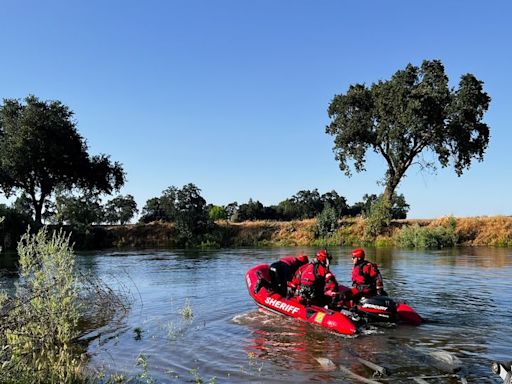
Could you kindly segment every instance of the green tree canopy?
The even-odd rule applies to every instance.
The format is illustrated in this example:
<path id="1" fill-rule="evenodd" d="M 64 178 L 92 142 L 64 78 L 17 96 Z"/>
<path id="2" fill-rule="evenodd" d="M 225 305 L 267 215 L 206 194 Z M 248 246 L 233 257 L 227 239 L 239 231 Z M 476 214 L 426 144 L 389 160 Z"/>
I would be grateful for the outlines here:
<path id="1" fill-rule="evenodd" d="M 175 194 L 176 198 L 174 204 L 176 214 L 174 219 L 179 236 L 181 242 L 186 245 L 190 245 L 197 240 L 198 236 L 205 233 L 210 223 L 206 201 L 200 194 L 201 190 L 195 185 L 190 183 L 179 189 L 175 189 Z"/>
<path id="2" fill-rule="evenodd" d="M 170 221 L 175 223 L 179 242 L 186 246 L 190 245 L 199 239 L 201 235 L 205 233 L 210 223 L 206 201 L 200 194 L 201 190 L 193 184 L 189 183 L 180 189 L 172 185 L 162 192 L 162 196 L 150 199 L 146 203 L 142 211 L 142 215 L 140 221 L 146 223 L 157 220 Z"/>
<path id="3" fill-rule="evenodd" d="M 433 153 L 443 168 L 449 165 L 451 160 L 458 176 L 469 168 L 473 159 L 482 160 L 489 141 L 489 128 L 482 120 L 490 102 L 490 98 L 483 90 L 483 83 L 471 74 L 466 74 L 461 77 L 458 89 L 449 89 L 443 64 L 438 60 L 423 62 L 420 68 L 410 64 L 403 70 L 397 71 L 390 80 L 380 81 L 368 87 L 363 84 L 351 85 L 345 94 L 335 95 L 327 110 L 332 122 L 326 127 L 326 132 L 334 137 L 334 152 L 340 168 L 347 176 L 351 175 L 351 160 L 357 172 L 365 170 L 366 153 L 370 149 L 382 156 L 387 164 L 384 197 L 390 200 L 396 188 L 410 166 L 416 163 L 424 167 L 435 168 L 435 164 L 426 162 L 420 155 L 426 151 Z"/>
<path id="4" fill-rule="evenodd" d="M 264 212 L 265 212 L 263 204 L 259 200 L 254 201 L 251 197 L 248 202 L 240 205 L 238 208 L 238 221 L 255 220 L 259 220 L 264 219 Z"/>
<path id="5" fill-rule="evenodd" d="M 165 207 L 162 203 L 162 199 L 158 197 L 155 197 L 147 200 L 145 205 L 142 210 L 140 222 L 145 223 L 149 223 L 155 221 L 171 221 L 171 218 Z"/>
<path id="6" fill-rule="evenodd" d="M 110 200 L 105 204 L 104 213 L 104 218 L 106 222 L 113 224 L 118 222 L 123 225 L 130 221 L 138 212 L 137 205 L 133 196 L 129 194 L 125 196 L 120 195 Z"/>
<path id="7" fill-rule="evenodd" d="M 341 196 L 334 190 L 326 193 L 321 196 L 321 199 L 323 203 L 324 210 L 329 207 L 333 209 L 335 213 L 337 218 L 339 218 L 344 215 L 348 214 L 348 207 L 347 202 L 345 197 Z M 331 215 L 331 213 L 328 214 Z"/>
<path id="8" fill-rule="evenodd" d="M 93 224 L 102 222 L 104 217 L 101 201 L 96 195 L 90 194 L 80 196 L 64 195 L 58 195 L 56 198 L 56 203 L 55 222 L 60 223 L 65 223 L 73 225 L 83 225 L 88 226 Z"/>
<path id="9" fill-rule="evenodd" d="M 292 197 L 292 201 L 298 206 L 301 214 L 301 218 L 311 218 L 315 217 L 318 213 L 322 211 L 323 207 L 323 203 L 317 188 L 313 190 L 302 190 Z"/>
<path id="10" fill-rule="evenodd" d="M 209 204 L 207 207 L 208 211 L 209 219 L 212 221 L 222 220 L 226 220 L 228 219 L 228 215 L 225 207 L 223 206 Z"/>
<path id="11" fill-rule="evenodd" d="M 279 219 L 284 220 L 293 220 L 301 217 L 301 211 L 299 206 L 298 206 L 293 198 L 287 198 L 279 203 L 276 207 L 277 212 Z"/>
<path id="12" fill-rule="evenodd" d="M 104 193 L 109 194 L 121 187 L 125 181 L 125 175 L 121 165 L 117 162 L 112 163 L 107 155 L 90 156 L 85 141 L 78 132 L 73 117 L 73 112 L 59 101 L 40 101 L 36 96 L 29 96 L 22 102 L 15 99 L 4 99 L 4 103 L 0 107 L 0 187 L 8 196 L 18 191 L 25 193 L 30 200 L 33 208 L 36 223 L 40 224 L 45 201 L 58 189 L 62 191 L 77 189 L 82 189 L 90 193 Z"/>

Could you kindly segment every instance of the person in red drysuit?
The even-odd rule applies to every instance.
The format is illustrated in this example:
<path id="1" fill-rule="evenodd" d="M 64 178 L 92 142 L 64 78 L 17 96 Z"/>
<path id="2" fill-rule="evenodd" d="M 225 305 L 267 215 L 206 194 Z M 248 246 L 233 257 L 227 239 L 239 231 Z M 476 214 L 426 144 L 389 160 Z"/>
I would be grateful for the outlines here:
<path id="1" fill-rule="evenodd" d="M 352 299 L 352 301 L 357 302 L 363 296 L 369 297 L 377 295 L 387 295 L 384 290 L 382 277 L 377 265 L 366 260 L 365 259 L 365 253 L 363 249 L 359 248 L 352 251 L 353 268 L 352 271 L 352 287 L 351 291 L 347 293 L 346 297 Z"/>
<path id="2" fill-rule="evenodd" d="M 297 257 L 291 256 L 286 256 L 275 262 L 270 265 L 270 272 L 271 284 L 270 288 L 275 292 L 283 296 L 287 296 L 287 290 L 288 284 L 291 280 L 298 269 L 309 262 L 307 255 L 301 255 Z"/>
<path id="3" fill-rule="evenodd" d="M 300 301 L 308 305 L 312 304 L 322 306 L 332 303 L 338 296 L 338 284 L 334 275 L 329 269 L 329 263 L 332 258 L 326 250 L 319 250 L 316 254 L 316 258 L 311 262 L 300 267 L 295 274 L 290 285 L 295 291 L 295 295 L 299 297 Z"/>

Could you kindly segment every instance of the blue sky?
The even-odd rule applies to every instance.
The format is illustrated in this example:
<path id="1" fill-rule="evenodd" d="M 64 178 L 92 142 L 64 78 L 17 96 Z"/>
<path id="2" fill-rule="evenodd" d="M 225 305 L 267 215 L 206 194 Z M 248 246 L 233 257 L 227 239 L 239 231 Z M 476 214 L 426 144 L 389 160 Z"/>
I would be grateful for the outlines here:
<path id="1" fill-rule="evenodd" d="M 459 179 L 452 168 L 440 169 L 436 174 L 425 174 L 412 167 L 398 188 L 411 206 L 409 217 L 425 218 L 449 215 L 463 216 L 512 214 L 511 198 L 512 134 L 510 129 L 512 48 L 512 4 L 507 1 L 429 1 L 306 1 L 300 0 L 230 1 L 226 0 L 138 1 L 3 1 L 0 13 L 0 97 L 21 99 L 32 93 L 42 99 L 59 99 L 74 111 L 79 131 L 86 138 L 91 154 L 105 153 L 123 164 L 129 180 L 121 192 L 134 195 L 140 207 L 170 185 L 196 184 L 209 204 L 246 203 L 250 197 L 266 205 L 275 204 L 303 189 L 318 189 L 321 194 L 334 189 L 352 204 L 360 200 L 365 193 L 381 193 L 384 188 L 375 182 L 383 177 L 386 166 L 379 157 L 369 156 L 366 171 L 348 178 L 340 171 L 332 153 L 333 139 L 324 132 L 329 121 L 326 109 L 335 94 L 344 93 L 351 83 L 371 83 L 390 76 L 410 63 L 419 66 L 424 59 L 442 59 L 452 86 L 457 86 L 460 75 L 470 72 L 483 81 L 492 101 L 485 119 L 491 129 L 491 140 L 483 163 L 476 163 Z"/>

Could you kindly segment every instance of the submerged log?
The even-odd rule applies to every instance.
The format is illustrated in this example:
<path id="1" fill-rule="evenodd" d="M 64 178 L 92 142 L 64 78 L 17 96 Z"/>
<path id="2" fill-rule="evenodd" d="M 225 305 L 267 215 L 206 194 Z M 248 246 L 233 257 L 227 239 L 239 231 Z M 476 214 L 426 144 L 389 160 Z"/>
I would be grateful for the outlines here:
<path id="1" fill-rule="evenodd" d="M 339 365 L 339 369 L 343 372 L 355 379 L 363 383 L 368 384 L 382 384 L 382 382 L 369 379 L 359 375 L 355 373 L 346 367 L 342 365 Z"/>

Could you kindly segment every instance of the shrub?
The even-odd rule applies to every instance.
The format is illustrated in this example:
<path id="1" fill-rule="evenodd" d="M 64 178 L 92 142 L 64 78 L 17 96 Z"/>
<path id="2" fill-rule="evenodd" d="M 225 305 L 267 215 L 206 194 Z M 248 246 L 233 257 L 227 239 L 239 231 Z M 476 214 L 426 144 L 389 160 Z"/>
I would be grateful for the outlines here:
<path id="1" fill-rule="evenodd" d="M 382 233 L 383 230 L 388 227 L 391 221 L 391 205 L 388 199 L 381 195 L 371 206 L 368 216 L 365 221 L 365 226 L 364 237 L 366 241 L 372 240 Z"/>
<path id="2" fill-rule="evenodd" d="M 456 245 L 458 239 L 453 226 L 443 227 L 445 226 L 425 227 L 420 227 L 417 223 L 416 225 L 403 227 L 395 237 L 395 242 L 398 246 L 406 248 L 439 248 L 452 247 Z"/>
<path id="3" fill-rule="evenodd" d="M 228 214 L 225 208 L 226 207 L 214 205 L 209 207 L 208 208 L 208 215 L 210 220 L 212 221 L 223 220 L 227 220 L 228 218 Z"/>
<path id="4" fill-rule="evenodd" d="M 75 258 L 68 235 L 61 231 L 49 235 L 46 228 L 42 228 L 37 234 L 26 233 L 21 239 L 18 245 L 19 261 L 19 280 L 14 298 L 9 298 L 0 293 L 0 363 L 2 375 L 0 382 L 13 383 L 85 383 L 90 379 L 82 372 L 86 357 L 78 340 L 88 330 L 80 328 L 80 324 L 100 327 L 107 323 L 122 308 L 126 310 L 124 303 L 126 298 L 115 292 L 98 279 L 94 279 L 78 272 L 75 267 Z"/>
<path id="5" fill-rule="evenodd" d="M 12 377 L 13 381 L 70 383 L 79 381 L 82 365 L 75 352 L 73 341 L 78 335 L 79 305 L 77 283 L 74 272 L 75 258 L 69 243 L 69 237 L 60 232 L 49 238 L 46 229 L 42 228 L 38 233 L 33 235 L 26 233 L 21 239 L 18 246 L 20 273 L 20 283 L 17 288 L 14 308 L 7 314 L 7 320 L 2 326 L 5 336 L 5 344 L 2 349 L 8 353 L 2 357 L 3 363 L 3 380 Z"/>
<path id="6" fill-rule="evenodd" d="M 327 236 L 333 234 L 337 230 L 338 226 L 338 216 L 336 210 L 329 205 L 327 205 L 323 210 L 317 217 L 317 221 L 315 229 L 315 237 L 322 236 Z"/>

